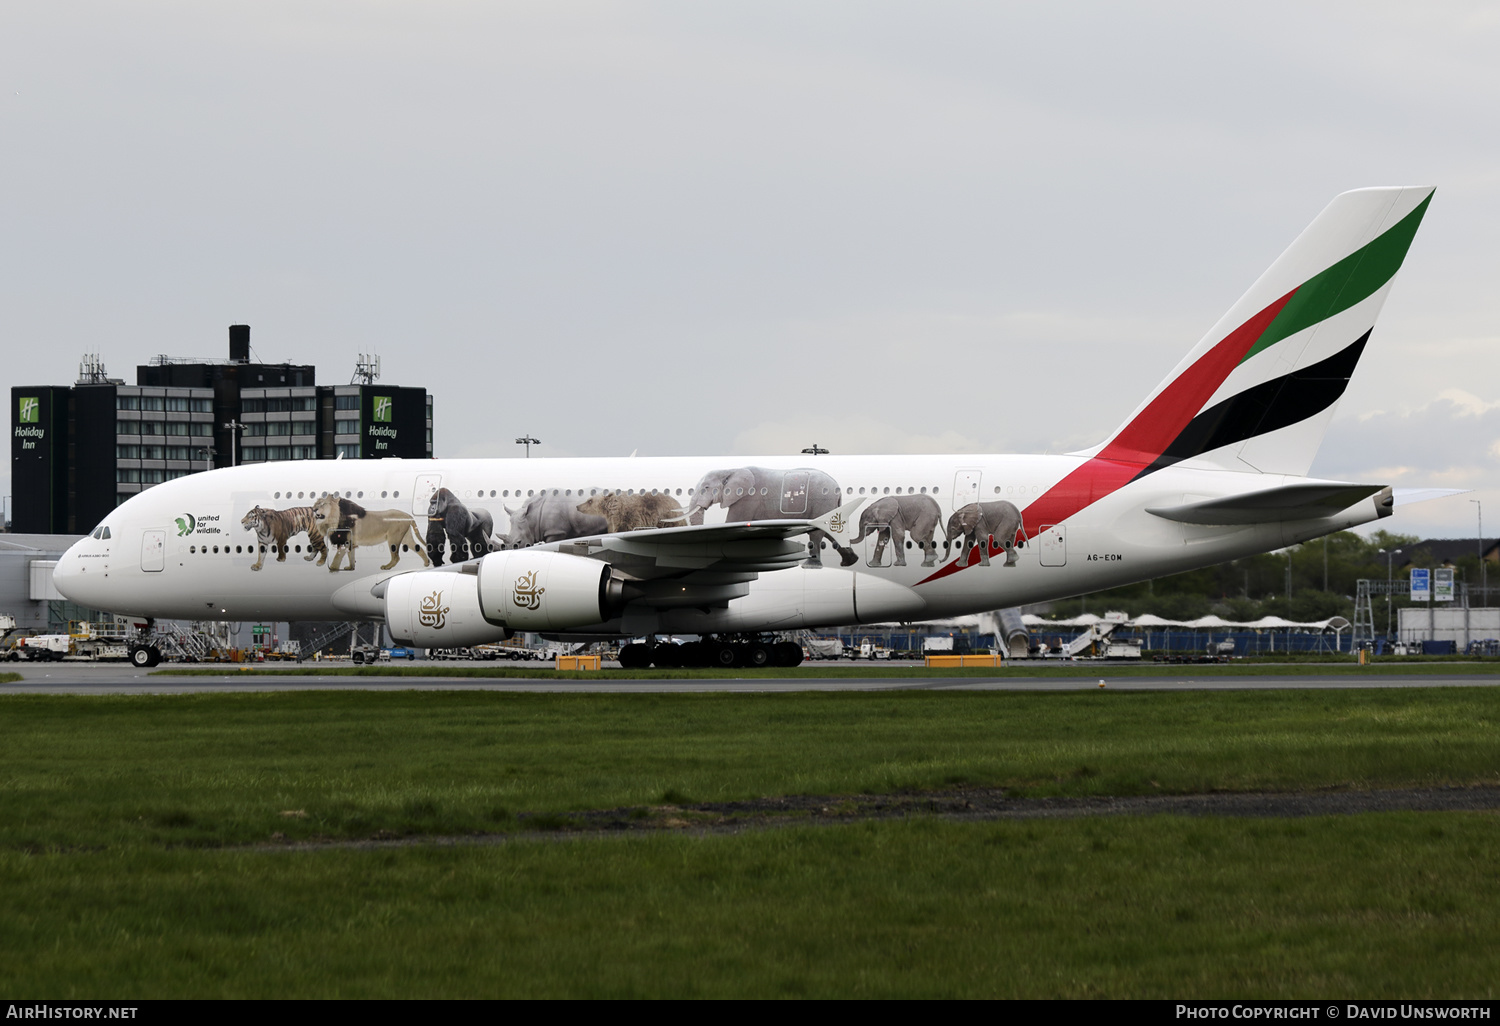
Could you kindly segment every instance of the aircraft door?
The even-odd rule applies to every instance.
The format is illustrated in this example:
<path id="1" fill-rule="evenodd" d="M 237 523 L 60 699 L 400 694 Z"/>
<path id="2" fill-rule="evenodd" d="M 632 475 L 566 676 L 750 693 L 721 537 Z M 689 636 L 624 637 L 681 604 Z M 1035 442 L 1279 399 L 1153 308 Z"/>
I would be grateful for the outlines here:
<path id="1" fill-rule="evenodd" d="M 979 501 L 982 473 L 979 469 L 957 470 L 953 494 L 953 510 L 958 510 L 965 506 Z"/>
<path id="2" fill-rule="evenodd" d="M 904 543 L 904 533 L 893 532 L 888 523 L 889 517 L 881 517 L 866 524 L 862 521 L 862 526 L 869 529 L 861 544 L 864 561 L 870 567 L 887 567 L 892 565 L 894 547 Z"/>
<path id="3" fill-rule="evenodd" d="M 1066 565 L 1066 542 L 1065 525 L 1044 525 L 1041 529 L 1037 541 L 1040 553 L 1040 565 L 1045 566 L 1061 567 Z"/>
<path id="4" fill-rule="evenodd" d="M 148 530 L 143 533 L 141 556 L 141 566 L 143 571 L 150 572 L 159 572 L 164 569 L 165 559 L 165 530 Z"/>
<path id="5" fill-rule="evenodd" d="M 417 477 L 412 494 L 412 514 L 419 519 L 419 523 L 424 523 L 433 496 L 441 486 L 441 474 L 424 474 Z"/>
<path id="6" fill-rule="evenodd" d="M 785 473 L 782 484 L 780 510 L 783 514 L 802 515 L 806 513 L 808 508 L 808 488 L 810 475 L 808 471 L 795 471 Z"/>
<path id="7" fill-rule="evenodd" d="M 432 499 L 441 486 L 441 474 L 424 474 L 417 476 L 413 489 L 411 511 L 418 525 L 418 534 L 423 540 L 424 545 L 438 553 L 434 558 L 442 558 L 441 554 L 446 551 L 446 538 L 441 530 L 437 531 L 435 538 L 427 517 Z"/>

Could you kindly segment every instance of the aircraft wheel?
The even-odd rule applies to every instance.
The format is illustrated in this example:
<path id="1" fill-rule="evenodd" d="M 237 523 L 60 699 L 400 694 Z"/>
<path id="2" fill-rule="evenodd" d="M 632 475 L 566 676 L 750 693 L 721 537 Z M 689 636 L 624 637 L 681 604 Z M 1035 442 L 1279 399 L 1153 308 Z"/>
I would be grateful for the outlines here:
<path id="1" fill-rule="evenodd" d="M 777 656 L 776 665 L 789 668 L 798 666 L 803 662 L 804 656 L 801 646 L 792 642 L 782 642 L 777 645 L 775 650 Z"/>
<path id="2" fill-rule="evenodd" d="M 739 653 L 736 646 L 725 644 L 718 644 L 711 653 L 712 665 L 721 668 L 731 668 L 739 663 Z"/>
<path id="3" fill-rule="evenodd" d="M 764 667 L 772 663 L 772 647 L 764 644 L 757 643 L 746 646 L 744 662 L 747 666 L 757 668 Z"/>
<path id="4" fill-rule="evenodd" d="M 645 668 L 650 665 L 650 654 L 648 648 L 643 644 L 636 643 L 624 646 L 619 652 L 619 661 L 622 668 L 630 669 Z"/>
<path id="5" fill-rule="evenodd" d="M 132 665 L 138 668 L 147 668 L 151 666 L 150 649 L 146 646 L 136 646 L 130 650 L 129 659 Z"/>
<path id="6" fill-rule="evenodd" d="M 147 648 L 149 661 L 147 666 L 152 667 L 157 666 L 161 661 L 162 657 L 159 649 L 153 645 L 148 645 Z"/>
<path id="7" fill-rule="evenodd" d="M 682 666 L 682 661 L 680 647 L 674 644 L 660 644 L 655 647 L 652 660 L 655 666 L 663 668 L 672 668 Z"/>

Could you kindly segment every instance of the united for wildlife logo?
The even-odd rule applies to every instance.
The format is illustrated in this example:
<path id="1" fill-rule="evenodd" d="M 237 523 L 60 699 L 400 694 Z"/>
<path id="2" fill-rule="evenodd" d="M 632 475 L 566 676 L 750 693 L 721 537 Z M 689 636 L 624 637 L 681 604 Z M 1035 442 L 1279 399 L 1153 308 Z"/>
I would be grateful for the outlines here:
<path id="1" fill-rule="evenodd" d="M 515 583 L 513 599 L 517 607 L 535 611 L 541 606 L 541 597 L 545 590 L 536 586 L 537 571 L 532 571 L 518 577 Z"/>
<path id="2" fill-rule="evenodd" d="M 184 514 L 174 519 L 179 537 L 185 537 L 193 533 L 196 527 L 196 518 L 191 514 Z"/>
<path id="3" fill-rule="evenodd" d="M 447 613 L 450 607 L 442 605 L 442 593 L 439 589 L 419 602 L 419 621 L 422 626 L 434 629 L 441 629 L 445 626 Z"/>

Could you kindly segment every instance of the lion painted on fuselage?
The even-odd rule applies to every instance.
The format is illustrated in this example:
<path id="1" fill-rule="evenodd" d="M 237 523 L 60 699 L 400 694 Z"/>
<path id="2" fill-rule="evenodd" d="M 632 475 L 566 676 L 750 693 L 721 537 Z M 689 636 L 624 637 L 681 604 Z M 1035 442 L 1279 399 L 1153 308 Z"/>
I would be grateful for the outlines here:
<path id="1" fill-rule="evenodd" d="M 409 545 L 420 557 L 424 565 L 430 566 L 431 562 L 417 532 L 415 518 L 400 509 L 369 510 L 346 498 L 331 493 L 318 500 L 313 507 L 313 515 L 325 538 L 336 547 L 329 565 L 330 571 L 338 571 L 346 553 L 348 557 L 347 570 L 355 570 L 355 551 L 358 547 L 384 544 L 389 549 L 391 558 L 381 569 L 390 570 L 399 562 L 403 545 Z"/>

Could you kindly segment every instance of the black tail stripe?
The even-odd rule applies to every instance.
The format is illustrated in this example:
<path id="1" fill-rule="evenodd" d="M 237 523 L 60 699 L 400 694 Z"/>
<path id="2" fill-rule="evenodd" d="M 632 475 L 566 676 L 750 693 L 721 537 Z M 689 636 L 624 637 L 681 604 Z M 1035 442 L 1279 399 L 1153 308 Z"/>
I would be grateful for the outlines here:
<path id="1" fill-rule="evenodd" d="M 1155 461 L 1136 475 L 1136 479 L 1166 466 L 1300 422 L 1329 408 L 1342 396 L 1371 333 L 1367 332 L 1343 350 L 1320 362 L 1250 388 L 1202 412 L 1191 421 Z"/>

